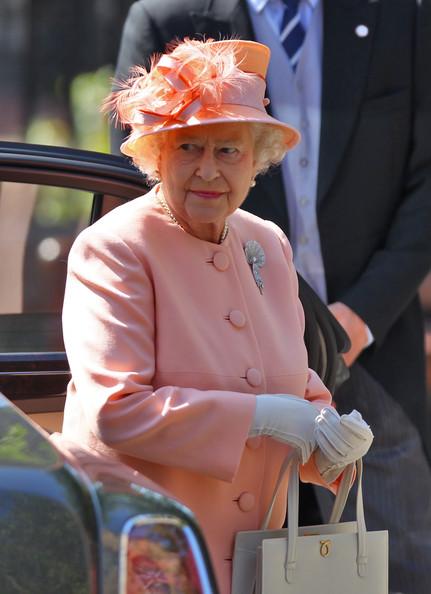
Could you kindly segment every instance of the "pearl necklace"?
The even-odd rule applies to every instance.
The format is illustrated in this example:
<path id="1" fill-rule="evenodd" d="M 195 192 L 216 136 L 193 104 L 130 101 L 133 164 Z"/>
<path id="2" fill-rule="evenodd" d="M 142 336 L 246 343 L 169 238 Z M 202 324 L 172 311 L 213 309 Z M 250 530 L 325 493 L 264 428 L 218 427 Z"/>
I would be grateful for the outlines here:
<path id="1" fill-rule="evenodd" d="M 186 231 L 176 218 L 163 196 L 160 196 L 160 192 L 156 192 L 156 198 L 161 206 L 165 211 L 174 224 L 181 228 L 185 233 Z M 227 222 L 225 222 L 223 230 L 219 239 L 218 244 L 222 244 L 225 240 L 229 232 L 229 226 Z"/>

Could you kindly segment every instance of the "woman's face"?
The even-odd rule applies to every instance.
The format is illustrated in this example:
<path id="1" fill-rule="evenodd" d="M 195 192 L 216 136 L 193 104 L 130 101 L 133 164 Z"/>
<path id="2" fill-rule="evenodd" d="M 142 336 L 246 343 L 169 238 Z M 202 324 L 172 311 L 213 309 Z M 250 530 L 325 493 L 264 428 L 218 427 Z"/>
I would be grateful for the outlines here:
<path id="1" fill-rule="evenodd" d="M 160 167 L 161 189 L 165 199 L 179 223 L 189 232 L 203 240 L 218 242 L 227 216 L 234 212 L 242 203 L 246 197 L 255 172 L 253 135 L 249 125 L 237 123 L 226 123 L 180 129 L 169 133 L 161 152 Z"/>

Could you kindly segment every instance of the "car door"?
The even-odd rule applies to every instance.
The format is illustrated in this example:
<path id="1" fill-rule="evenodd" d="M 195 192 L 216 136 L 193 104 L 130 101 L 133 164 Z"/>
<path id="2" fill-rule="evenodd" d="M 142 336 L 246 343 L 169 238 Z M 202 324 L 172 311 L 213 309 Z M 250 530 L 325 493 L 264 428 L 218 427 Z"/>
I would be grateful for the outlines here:
<path id="1" fill-rule="evenodd" d="M 58 147 L 49 147 L 16 143 L 0 142 L 0 391 L 49 431 L 60 430 L 66 389 L 70 375 L 61 333 L 61 313 L 69 249 L 78 233 L 108 210 L 145 192 L 142 176 L 121 157 Z"/>

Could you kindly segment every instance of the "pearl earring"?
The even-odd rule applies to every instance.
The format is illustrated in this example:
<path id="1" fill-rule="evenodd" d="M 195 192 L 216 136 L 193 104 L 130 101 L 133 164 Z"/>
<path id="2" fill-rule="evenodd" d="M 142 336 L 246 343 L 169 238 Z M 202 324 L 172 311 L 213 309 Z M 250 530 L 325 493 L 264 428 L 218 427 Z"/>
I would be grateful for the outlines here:
<path id="1" fill-rule="evenodd" d="M 256 186 L 256 182 L 255 179 L 252 179 L 251 184 L 250 182 L 250 186 L 251 188 Z"/>

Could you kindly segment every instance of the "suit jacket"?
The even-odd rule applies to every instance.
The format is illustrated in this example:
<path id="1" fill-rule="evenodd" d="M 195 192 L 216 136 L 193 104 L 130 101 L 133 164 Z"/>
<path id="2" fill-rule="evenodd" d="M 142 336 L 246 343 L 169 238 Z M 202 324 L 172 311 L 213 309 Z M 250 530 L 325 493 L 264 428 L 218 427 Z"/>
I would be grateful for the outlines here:
<path id="1" fill-rule="evenodd" d="M 255 393 L 289 393 L 312 401 L 319 409 L 330 402 L 331 396 L 316 374 L 307 369 L 307 355 L 303 340 L 304 320 L 290 246 L 283 233 L 274 224 L 238 210 L 230 218 L 230 232 L 222 246 L 197 239 L 174 224 L 154 198 L 154 191 L 113 211 L 80 234 L 70 253 L 64 308 L 64 338 L 73 379 L 68 387 L 63 432 L 65 438 L 103 452 L 135 468 L 186 504 L 196 515 L 208 543 L 223 594 L 230 593 L 231 560 L 234 535 L 239 530 L 258 529 L 265 515 L 287 447 L 269 438 L 247 439 L 255 408 Z M 243 246 L 248 239 L 257 239 L 266 253 L 266 262 L 261 272 L 265 287 L 261 295 L 244 255 Z M 281 527 L 285 516 L 286 484 L 276 503 L 272 517 L 272 527 Z M 312 459 L 300 469 L 303 480 L 322 483 Z"/>
<path id="2" fill-rule="evenodd" d="M 317 207 L 329 302 L 340 300 L 357 312 L 369 326 L 376 342 L 362 354 L 360 361 L 368 370 L 404 408 L 426 439 L 426 398 L 422 317 L 416 291 L 431 264 L 431 35 L 431 1 L 423 0 L 420 10 L 415 0 L 324 0 L 324 27 L 322 111 Z M 254 38 L 245 2 L 241 0 L 140 0 L 132 5 L 124 30 L 117 69 L 118 77 L 125 76 L 130 65 L 144 62 L 153 51 L 163 51 L 166 43 L 176 37 L 193 36 Z M 273 220 L 288 234 L 289 224 L 280 172 L 276 171 L 264 176 L 250 193 L 244 207 L 264 218 Z M 355 32 L 357 25 L 367 25 L 368 35 L 360 38 Z"/>

